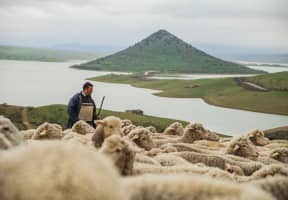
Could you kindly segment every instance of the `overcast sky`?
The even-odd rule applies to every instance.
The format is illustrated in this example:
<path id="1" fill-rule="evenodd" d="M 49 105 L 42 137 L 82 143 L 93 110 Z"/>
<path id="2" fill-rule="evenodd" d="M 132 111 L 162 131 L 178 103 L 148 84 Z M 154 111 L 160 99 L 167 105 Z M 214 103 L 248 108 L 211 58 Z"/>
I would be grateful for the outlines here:
<path id="1" fill-rule="evenodd" d="M 288 52 L 288 0 L 49 0 L 0 0 L 0 44 L 7 44 L 35 46 L 51 46 L 59 44 L 69 44 L 84 45 L 93 44 L 102 45 L 129 46 L 160 29 L 165 29 L 192 44 L 201 45 L 224 46 L 241 48 L 270 49 L 277 49 Z"/>

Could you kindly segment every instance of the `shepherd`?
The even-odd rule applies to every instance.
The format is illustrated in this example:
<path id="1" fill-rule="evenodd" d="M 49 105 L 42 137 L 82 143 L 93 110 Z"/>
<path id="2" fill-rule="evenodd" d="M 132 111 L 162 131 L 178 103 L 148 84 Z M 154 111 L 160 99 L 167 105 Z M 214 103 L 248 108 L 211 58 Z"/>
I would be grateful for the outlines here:
<path id="1" fill-rule="evenodd" d="M 97 118 L 96 109 L 96 105 L 92 97 L 91 97 L 93 90 L 93 84 L 89 82 L 85 82 L 83 86 L 81 92 L 75 94 L 69 101 L 67 111 L 69 117 L 67 125 L 67 128 L 71 128 L 75 122 L 79 120 L 83 120 L 85 121 L 93 127 L 95 128 L 96 126 L 95 121 Z"/>

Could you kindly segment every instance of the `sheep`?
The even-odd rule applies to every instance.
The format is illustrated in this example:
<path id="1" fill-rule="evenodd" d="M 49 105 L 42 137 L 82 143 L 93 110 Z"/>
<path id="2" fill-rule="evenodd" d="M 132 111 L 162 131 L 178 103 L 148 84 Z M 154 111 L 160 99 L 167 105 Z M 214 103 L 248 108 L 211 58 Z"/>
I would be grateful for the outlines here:
<path id="1" fill-rule="evenodd" d="M 283 148 L 277 148 L 271 151 L 271 153 L 269 155 L 270 158 L 277 160 L 284 163 L 288 164 L 288 148 L 281 147 Z"/>
<path id="2" fill-rule="evenodd" d="M 206 136 L 207 138 L 207 132 L 203 132 L 203 127 L 201 124 L 197 123 L 191 123 L 187 125 L 184 130 L 184 134 L 181 136 L 177 138 L 159 139 L 155 139 L 153 140 L 156 146 L 160 146 L 164 144 L 171 143 L 176 143 L 180 142 L 187 143 L 193 143 L 194 141 L 204 139 Z"/>
<path id="3" fill-rule="evenodd" d="M 259 188 L 273 196 L 275 199 L 280 200 L 287 200 L 288 198 L 288 189 L 287 191 L 288 185 L 288 179 L 287 177 L 283 177 L 279 176 L 281 177 L 271 177 L 264 179 L 253 181 L 250 182 L 249 185 L 255 186 Z"/>
<path id="4" fill-rule="evenodd" d="M 154 157 L 155 160 L 159 162 L 162 166 L 169 166 L 184 165 L 188 165 L 192 164 L 190 163 L 186 160 L 178 156 L 172 155 L 168 153 L 163 153 L 161 154 L 160 154 Z"/>
<path id="5" fill-rule="evenodd" d="M 271 165 L 267 165 L 263 167 L 257 171 L 256 171 L 251 175 L 250 180 L 255 180 L 265 178 L 269 176 L 281 175 L 282 176 L 287 176 L 288 179 L 288 168 L 282 165 L 277 164 L 273 164 Z"/>
<path id="6" fill-rule="evenodd" d="M 239 137 L 241 138 L 236 138 L 230 142 L 226 149 L 225 150 L 225 154 L 229 154 L 236 155 L 242 157 L 248 158 L 252 160 L 256 160 L 259 154 L 256 150 L 256 148 L 252 142 L 246 137 Z"/>
<path id="7" fill-rule="evenodd" d="M 245 174 L 242 168 L 236 165 L 232 165 L 228 163 L 225 163 L 225 168 L 223 169 L 231 174 L 242 176 L 246 175 Z"/>
<path id="8" fill-rule="evenodd" d="M 33 135 L 36 131 L 36 129 L 29 129 L 27 130 L 21 130 L 20 132 L 23 136 L 25 140 L 31 139 Z"/>
<path id="9" fill-rule="evenodd" d="M 93 142 L 95 147 L 97 148 L 101 147 L 101 146 L 105 139 L 106 138 L 114 134 L 119 135 L 121 134 L 121 122 L 120 118 L 113 116 L 110 116 L 106 117 L 102 120 L 96 120 L 97 127 L 93 136 L 92 139 Z"/>
<path id="10" fill-rule="evenodd" d="M 72 128 L 72 132 L 74 132 L 85 135 L 85 134 L 90 133 L 95 133 L 95 129 L 86 122 L 82 120 L 81 120 L 77 121 L 77 122 L 73 124 Z"/>
<path id="11" fill-rule="evenodd" d="M 132 146 L 126 139 L 122 138 L 118 135 L 112 135 L 108 137 L 107 137 L 103 143 L 103 144 L 99 151 L 100 152 L 111 158 L 121 175 L 131 175 L 133 171 L 133 165 L 135 158 L 135 152 Z"/>
<path id="12" fill-rule="evenodd" d="M 253 144 L 256 145 L 263 146 L 269 143 L 269 139 L 264 136 L 264 132 L 257 129 L 256 129 L 254 130 L 253 130 L 247 133 L 245 136 L 250 139 Z"/>
<path id="13" fill-rule="evenodd" d="M 163 134 L 166 135 L 175 135 L 182 136 L 184 134 L 184 130 L 183 125 L 179 122 L 175 122 L 171 124 L 164 130 Z"/>
<path id="14" fill-rule="evenodd" d="M 85 144 L 89 145 L 94 146 L 92 140 L 91 141 L 91 136 L 88 134 L 84 135 L 74 132 L 70 131 L 72 132 L 66 134 L 62 139 L 63 141 L 67 141 L 78 142 L 81 144 Z"/>
<path id="15" fill-rule="evenodd" d="M 218 199 L 227 200 L 241 200 L 252 199 L 273 200 L 273 198 L 270 194 L 263 191 L 255 186 L 251 186 L 241 185 L 234 183 L 224 181 L 220 181 L 210 178 L 197 175 L 178 174 L 176 175 L 145 175 L 133 177 L 129 177 L 122 180 L 128 191 L 131 195 L 131 200 L 179 200 L 177 199 L 186 200 L 220 200 Z"/>
<path id="16" fill-rule="evenodd" d="M 128 119 L 125 119 L 121 120 L 121 128 L 123 128 L 129 125 L 132 125 L 132 121 Z"/>
<path id="17" fill-rule="evenodd" d="M 227 158 L 222 155 L 216 155 L 218 154 L 213 155 L 194 152 L 190 152 L 184 151 L 183 152 L 179 152 L 171 153 L 171 154 L 182 157 L 183 158 L 192 163 L 202 163 L 208 166 L 212 167 L 216 167 L 224 170 L 227 164 L 235 165 L 240 167 L 244 171 L 245 175 L 250 175 L 256 171 L 263 167 L 263 164 L 258 162 L 250 161 L 252 162 L 242 162 L 234 160 Z"/>
<path id="18" fill-rule="evenodd" d="M 81 145 L 55 141 L 43 141 L 27 145 L 22 145 L 0 154 L 0 199 L 11 200 L 17 199 L 20 200 L 52 200 L 65 200 L 69 199 L 74 200 L 81 199 L 85 200 L 98 199 L 113 200 L 118 199 L 122 200 L 129 199 L 121 183 L 117 171 L 109 159 L 99 153 L 90 150 Z"/>
<path id="19" fill-rule="evenodd" d="M 149 126 L 144 128 L 148 129 L 151 133 L 155 134 L 153 133 L 157 133 L 157 129 L 153 126 Z"/>
<path id="20" fill-rule="evenodd" d="M 123 135 L 127 135 L 134 129 L 138 127 L 132 124 L 129 125 L 122 128 L 121 127 L 121 132 Z"/>
<path id="21" fill-rule="evenodd" d="M 140 163 L 148 164 L 152 165 L 161 166 L 159 162 L 153 158 L 150 157 L 142 154 L 137 153 L 135 156 L 135 157 L 134 161 Z"/>
<path id="22" fill-rule="evenodd" d="M 20 144 L 24 142 L 24 138 L 23 136 L 16 127 L 9 119 L 5 117 L 0 115 L 0 149 L 7 149 Z"/>
<path id="23" fill-rule="evenodd" d="M 31 140 L 32 139 L 61 139 L 63 136 L 62 127 L 60 125 L 52 123 L 44 122 L 46 123 L 41 124 L 36 130 L 32 136 Z"/>
<path id="24" fill-rule="evenodd" d="M 128 138 L 140 147 L 145 149 L 146 150 L 151 150 L 153 148 L 154 144 L 152 140 L 151 133 L 148 129 L 144 128 L 137 128 L 135 129 L 134 129 L 127 135 L 127 139 Z"/>

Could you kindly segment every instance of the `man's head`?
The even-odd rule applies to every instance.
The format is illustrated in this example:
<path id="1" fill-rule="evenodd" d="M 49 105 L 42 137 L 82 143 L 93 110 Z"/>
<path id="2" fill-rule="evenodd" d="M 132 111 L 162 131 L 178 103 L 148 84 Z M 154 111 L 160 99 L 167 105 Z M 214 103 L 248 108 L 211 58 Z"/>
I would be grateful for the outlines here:
<path id="1" fill-rule="evenodd" d="M 87 83 L 84 83 L 83 88 L 83 90 L 82 90 L 85 95 L 91 95 L 93 91 L 93 84 L 89 82 L 85 82 Z"/>

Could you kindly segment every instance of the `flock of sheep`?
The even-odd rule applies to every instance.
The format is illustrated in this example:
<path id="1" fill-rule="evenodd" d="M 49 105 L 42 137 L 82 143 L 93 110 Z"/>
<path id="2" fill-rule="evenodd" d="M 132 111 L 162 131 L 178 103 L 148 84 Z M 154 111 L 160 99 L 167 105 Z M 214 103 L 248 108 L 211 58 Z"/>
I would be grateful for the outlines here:
<path id="1" fill-rule="evenodd" d="M 122 120 L 112 115 L 101 120 L 97 120 L 97 129 L 93 128 L 84 121 L 79 121 L 70 129 L 63 130 L 60 125 L 46 122 L 34 129 L 19 131 L 11 121 L 3 116 L 0 116 L 0 200 L 7 200 L 87 200 L 194 200 L 247 200 L 251 199 L 272 200 L 288 200 L 288 140 L 268 140 L 260 130 L 254 130 L 240 137 L 231 139 L 221 137 L 206 129 L 199 123 L 191 123 L 185 127 L 179 122 L 175 122 L 166 128 L 163 133 L 158 133 L 154 127 L 142 127 L 133 125 L 130 120 Z"/>

